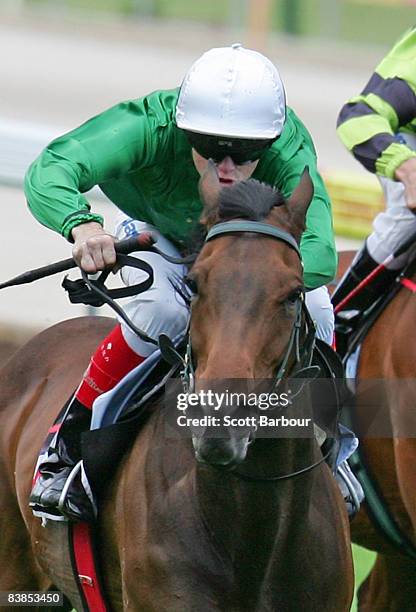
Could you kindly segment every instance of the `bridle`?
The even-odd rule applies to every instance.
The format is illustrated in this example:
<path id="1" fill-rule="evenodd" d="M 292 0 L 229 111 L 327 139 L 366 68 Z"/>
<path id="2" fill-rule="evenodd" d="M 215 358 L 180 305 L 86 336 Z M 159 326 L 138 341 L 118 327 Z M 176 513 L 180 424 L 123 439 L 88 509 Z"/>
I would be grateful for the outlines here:
<path id="1" fill-rule="evenodd" d="M 310 373 L 312 357 L 315 344 L 315 328 L 304 302 L 304 294 L 303 291 L 295 301 L 295 319 L 285 353 L 277 370 L 271 392 L 275 392 L 287 374 L 287 368 L 292 356 L 294 357 L 294 365 L 290 374 L 298 378 L 305 377 Z M 204 243 L 206 243 L 217 237 L 232 233 L 242 233 L 246 232 L 255 233 L 272 237 L 285 243 L 293 249 L 301 260 L 300 248 L 291 234 L 278 228 L 265 223 L 252 221 L 228 221 L 214 225 L 208 232 Z M 184 368 L 181 374 L 185 392 L 192 392 L 195 387 L 195 374 L 194 361 L 192 355 L 192 342 L 189 333 L 184 362 Z M 302 348 L 300 342 L 302 330 L 306 332 Z"/>
<path id="2" fill-rule="evenodd" d="M 275 392 L 287 376 L 302 378 L 314 377 L 319 374 L 319 366 L 311 366 L 312 359 L 315 342 L 315 328 L 305 304 L 303 291 L 295 302 L 296 313 L 288 343 L 272 385 L 271 392 Z M 224 235 L 229 234 L 251 232 L 271 237 L 283 242 L 295 251 L 301 260 L 301 255 L 299 247 L 292 235 L 285 231 L 265 223 L 246 220 L 248 221 L 228 221 L 214 225 L 208 232 L 205 243 Z M 259 482 L 271 482 L 289 479 L 309 472 L 323 463 L 332 453 L 332 444 L 331 448 L 318 461 L 292 473 L 267 477 L 259 477 L 245 474 L 235 469 L 229 473 L 241 479 Z M 181 373 L 182 382 L 185 393 L 191 393 L 195 388 L 195 371 L 192 353 L 192 343 L 189 333 L 184 362 L 184 367 Z M 288 370 L 289 362 L 293 364 L 289 372 Z M 301 339 L 303 335 L 304 339 L 301 347 Z"/>

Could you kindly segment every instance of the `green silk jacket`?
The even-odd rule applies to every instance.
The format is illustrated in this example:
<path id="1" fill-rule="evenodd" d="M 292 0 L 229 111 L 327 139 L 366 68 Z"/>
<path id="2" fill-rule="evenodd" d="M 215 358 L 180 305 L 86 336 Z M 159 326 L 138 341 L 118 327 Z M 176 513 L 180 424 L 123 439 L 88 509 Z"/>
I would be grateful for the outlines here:
<path id="1" fill-rule="evenodd" d="M 91 212 L 90 205 L 83 193 L 97 185 L 116 206 L 132 217 L 152 224 L 178 246 L 185 245 L 193 233 L 202 209 L 198 191 L 199 176 L 192 161 L 191 148 L 184 132 L 176 127 L 175 108 L 179 89 L 158 91 L 139 99 L 120 103 L 52 142 L 30 166 L 25 177 L 25 191 L 30 210 L 41 223 L 70 239 L 72 228 L 81 223 L 93 220 L 103 222 L 102 217 Z M 331 207 L 328 195 L 316 166 L 316 153 L 308 131 L 292 110 L 288 109 L 287 119 L 282 135 L 262 157 L 252 177 L 280 189 L 286 198 L 293 192 L 305 167 L 308 166 L 314 185 L 314 197 L 307 214 L 307 227 L 302 238 L 301 248 L 304 265 L 305 287 L 312 289 L 327 283 L 335 276 L 337 260 L 333 233 Z"/>

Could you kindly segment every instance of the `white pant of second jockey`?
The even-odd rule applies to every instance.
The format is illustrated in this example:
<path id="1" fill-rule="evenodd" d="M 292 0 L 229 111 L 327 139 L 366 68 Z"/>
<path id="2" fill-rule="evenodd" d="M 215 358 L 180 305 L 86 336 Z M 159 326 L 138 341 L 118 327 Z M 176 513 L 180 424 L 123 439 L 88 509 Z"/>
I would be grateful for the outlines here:
<path id="1" fill-rule="evenodd" d="M 386 207 L 385 211 L 378 214 L 373 223 L 373 231 L 367 239 L 366 243 L 369 254 L 377 263 L 381 263 L 408 239 L 412 234 L 416 233 L 416 217 L 406 205 L 405 192 L 404 185 L 400 182 L 391 180 L 383 177 L 379 177 L 380 182 L 384 192 Z M 403 267 L 407 260 L 407 253 L 387 264 L 389 269 L 399 269 Z M 400 136 L 411 148 L 416 150 L 416 137 L 409 134 L 400 134 Z"/>
<path id="2" fill-rule="evenodd" d="M 162 332 L 173 338 L 186 330 L 189 313 L 182 299 L 175 290 L 172 284 L 172 279 L 183 277 L 187 272 L 185 265 L 171 264 L 155 253 L 141 252 L 139 257 L 151 265 L 154 271 L 154 281 L 151 288 L 130 300 L 128 304 L 124 306 L 124 310 L 137 326 L 150 336 L 156 339 Z M 317 329 L 317 337 L 331 345 L 333 339 L 334 321 L 333 311 L 327 287 L 320 287 L 306 294 L 306 304 Z M 151 225 L 141 221 L 133 220 L 120 212 L 116 224 L 115 235 L 120 239 L 124 239 L 143 231 L 152 231 L 157 237 L 157 245 L 160 250 L 174 257 L 181 257 L 175 246 Z M 120 320 L 124 337 L 130 348 L 143 357 L 147 357 L 155 350 L 155 346 L 140 339 L 124 322 Z M 145 273 L 135 268 L 125 268 L 122 272 L 122 281 L 129 286 L 140 282 L 148 278 Z"/>

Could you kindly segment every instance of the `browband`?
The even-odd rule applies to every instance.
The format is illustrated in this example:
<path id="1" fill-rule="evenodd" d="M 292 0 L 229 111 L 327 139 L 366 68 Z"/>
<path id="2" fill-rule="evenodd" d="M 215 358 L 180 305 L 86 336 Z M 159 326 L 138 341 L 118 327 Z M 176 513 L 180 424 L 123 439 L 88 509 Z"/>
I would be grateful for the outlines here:
<path id="1" fill-rule="evenodd" d="M 205 241 L 206 243 L 213 238 L 227 233 L 242 232 L 246 232 L 257 233 L 273 237 L 284 242 L 296 251 L 301 259 L 301 255 L 299 247 L 296 241 L 291 234 L 278 228 L 266 223 L 251 221 L 228 221 L 214 225 L 208 232 Z"/>

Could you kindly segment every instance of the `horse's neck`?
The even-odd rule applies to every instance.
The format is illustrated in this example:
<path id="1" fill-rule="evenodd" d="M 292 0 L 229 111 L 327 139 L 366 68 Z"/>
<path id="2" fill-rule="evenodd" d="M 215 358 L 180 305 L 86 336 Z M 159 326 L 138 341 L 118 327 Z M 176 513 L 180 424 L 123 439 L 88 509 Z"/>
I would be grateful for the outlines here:
<path id="1" fill-rule="evenodd" d="M 259 581 L 263 570 L 270 565 L 271 557 L 278 554 L 276 543 L 277 533 L 281 539 L 281 544 L 284 549 L 288 540 L 295 541 L 298 528 L 304 524 L 309 505 L 312 480 L 307 476 L 272 482 L 244 480 L 236 475 L 212 468 L 201 466 L 197 470 L 197 494 L 204 521 L 214 539 L 229 558 L 240 559 L 239 563 L 249 565 L 253 560 L 259 573 Z M 250 458 L 236 470 L 256 475 L 260 478 L 289 474 L 314 463 L 319 457 L 319 450 L 314 440 L 310 439 L 295 440 L 291 439 L 268 439 L 256 441 Z"/>
<path id="2" fill-rule="evenodd" d="M 248 603 L 246 609 L 254 609 L 268 584 L 277 584 L 279 573 L 301 560 L 295 555 L 303 554 L 304 537 L 310 523 L 308 516 L 313 478 L 311 474 L 277 482 L 245 481 L 222 470 L 196 463 L 191 441 L 187 439 L 167 440 L 164 418 L 154 418 L 130 455 L 131 475 L 129 490 L 133 490 L 132 503 L 135 508 L 148 507 L 152 538 L 158 545 L 178 556 L 178 546 L 183 559 L 192 566 L 204 565 L 204 575 L 215 581 L 220 577 L 226 593 L 230 589 L 230 600 Z M 250 457 L 238 468 L 242 473 L 246 470 L 263 477 L 286 474 L 312 464 L 319 458 L 319 450 L 314 439 L 266 439 L 256 441 L 250 449 Z M 137 469 L 148 476 L 137 480 Z M 144 529 L 141 518 L 137 524 L 137 530 Z M 318 468 L 311 473 L 315 476 L 322 468 Z"/>

